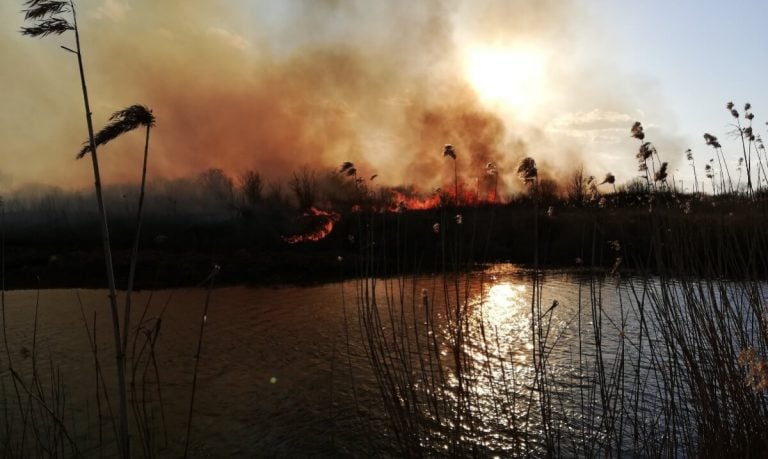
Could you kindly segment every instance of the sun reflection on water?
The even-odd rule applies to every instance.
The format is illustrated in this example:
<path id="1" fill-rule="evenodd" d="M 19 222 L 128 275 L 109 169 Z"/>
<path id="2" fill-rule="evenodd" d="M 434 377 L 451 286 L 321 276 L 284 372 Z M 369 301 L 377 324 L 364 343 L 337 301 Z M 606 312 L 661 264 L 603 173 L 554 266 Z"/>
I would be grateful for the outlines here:
<path id="1" fill-rule="evenodd" d="M 485 329 L 490 331 L 494 340 L 499 340 L 500 344 L 510 346 L 511 354 L 519 361 L 525 361 L 527 353 L 532 347 L 530 336 L 530 315 L 528 287 L 524 283 L 501 282 L 491 286 L 485 295 L 477 299 L 478 306 L 476 310 L 477 320 L 482 321 L 482 325 Z"/>
<path id="2" fill-rule="evenodd" d="M 447 381 L 455 395 L 464 394 L 454 401 L 470 405 L 466 414 L 471 425 L 464 432 L 472 437 L 465 441 L 483 446 L 489 452 L 510 452 L 519 448 L 521 439 L 519 435 L 522 427 L 530 431 L 537 430 L 535 415 L 528 415 L 531 405 L 537 397 L 533 390 L 533 371 L 531 359 L 530 288 L 523 279 L 501 279 L 494 276 L 488 284 L 481 281 L 468 297 L 466 333 L 462 340 L 462 347 L 467 359 L 464 366 L 460 384 L 454 372 L 448 375 Z M 456 427 L 445 423 L 444 428 L 452 429 Z"/>
<path id="3" fill-rule="evenodd" d="M 523 295 L 526 291 L 526 286 L 521 284 L 514 284 L 507 282 L 492 285 L 487 292 L 488 300 L 486 304 L 486 309 L 490 320 L 495 323 L 503 323 L 522 305 L 524 305 Z"/>

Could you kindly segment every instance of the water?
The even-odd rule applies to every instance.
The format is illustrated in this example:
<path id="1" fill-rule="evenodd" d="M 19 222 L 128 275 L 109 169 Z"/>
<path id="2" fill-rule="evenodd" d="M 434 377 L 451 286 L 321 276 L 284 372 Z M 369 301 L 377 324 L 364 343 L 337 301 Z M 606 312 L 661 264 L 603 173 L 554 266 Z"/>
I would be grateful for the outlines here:
<path id="1" fill-rule="evenodd" d="M 661 377 L 649 369 L 664 356 L 637 352 L 638 310 L 631 287 L 613 278 L 590 279 L 571 274 L 547 272 L 536 287 L 530 274 L 509 265 L 498 265 L 459 279 L 436 277 L 346 282 L 309 287 L 263 288 L 229 287 L 214 290 L 205 322 L 190 445 L 193 457 L 320 456 L 397 455 L 399 441 L 388 422 L 399 415 L 411 423 L 417 411 L 421 421 L 414 429 L 419 445 L 434 454 L 466 453 L 500 455 L 539 451 L 547 444 L 542 415 L 557 432 L 555 445 L 563 455 L 605 450 L 612 442 L 629 452 L 638 441 L 637 429 L 622 425 L 619 434 L 605 432 L 611 406 L 641 411 L 631 418 L 649 423 L 643 430 L 648 436 L 661 427 L 653 423 L 668 402 L 656 387 Z M 89 343 L 95 312 L 98 355 L 107 388 L 114 387 L 114 346 L 106 292 L 99 290 L 54 290 L 38 292 L 12 291 L 5 296 L 9 352 L 16 370 L 31 388 L 34 359 L 49 401 L 64 399 L 58 412 L 84 456 L 112 455 L 114 439 L 105 401 L 101 396 L 102 420 L 98 414 L 94 357 Z M 205 288 L 140 293 L 134 298 L 134 319 L 129 347 L 129 364 L 128 381 L 135 381 L 132 399 L 152 431 L 151 447 L 164 456 L 178 456 L 183 452 L 196 351 L 206 294 Z M 146 334 L 150 334 L 162 316 L 155 350 L 163 401 L 161 410 Z M 19 403 L 2 353 L 3 406 L 14 408 Z M 534 353 L 546 356 L 546 397 L 534 369 Z M 59 372 L 66 397 L 51 395 L 51 368 Z M 662 339 L 649 313 L 646 339 Z M 140 452 L 141 439 L 134 425 L 133 449 Z M 599 375 L 610 380 L 601 384 L 617 392 L 600 393 Z M 464 373 L 457 377 L 455 353 L 460 354 Z M 546 334 L 531 328 L 532 311 Z M 445 380 L 434 379 L 439 359 Z M 403 390 L 379 391 L 389 382 Z M 450 412 L 461 410 L 462 420 L 451 419 Z M 459 328 L 463 334 L 460 345 L 453 349 Z M 455 305 L 461 306 L 461 321 L 456 321 Z M 117 406 L 114 391 L 109 390 L 111 406 Z M 28 438 L 25 448 L 40 453 Z M 624 356 L 629 363 L 620 366 L 617 356 Z M 643 377 L 636 380 L 635 369 L 642 368 Z M 37 306 L 37 334 L 33 333 Z"/>
<path id="2" fill-rule="evenodd" d="M 262 453 L 286 454 L 308 452 L 334 452 L 334 440 L 329 433 L 329 421 L 335 416 L 332 389 L 334 358 L 343 336 L 339 305 L 339 285 L 330 285 L 309 289 L 217 288 L 212 296 L 204 334 L 192 435 L 195 449 L 217 457 L 235 455 L 251 456 Z M 153 292 L 147 318 L 157 317 L 166 305 L 157 352 L 166 405 L 171 450 L 178 450 L 183 438 L 200 323 L 205 297 L 203 289 Z M 52 361 L 60 368 L 78 411 L 84 410 L 80 402 L 87 398 L 94 399 L 94 374 L 88 338 L 74 291 L 45 291 L 41 293 L 38 335 L 40 356 L 47 362 L 50 351 Z M 12 357 L 22 363 L 22 346 L 32 350 L 31 326 L 33 322 L 34 292 L 12 292 L 6 298 Z M 88 321 L 97 310 L 97 335 L 106 378 L 113 379 L 113 345 L 105 291 L 80 291 Z M 150 299 L 148 293 L 142 293 L 135 300 L 138 310 Z M 92 425 L 97 417 L 91 405 L 90 421 Z M 139 336 L 138 347 L 144 342 Z"/>

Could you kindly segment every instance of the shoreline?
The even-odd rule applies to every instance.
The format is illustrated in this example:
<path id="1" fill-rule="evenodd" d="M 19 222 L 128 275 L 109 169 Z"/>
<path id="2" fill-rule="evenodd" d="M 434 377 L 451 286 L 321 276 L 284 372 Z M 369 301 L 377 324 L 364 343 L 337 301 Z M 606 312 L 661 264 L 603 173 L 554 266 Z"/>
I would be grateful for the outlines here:
<path id="1" fill-rule="evenodd" d="M 590 267 L 608 273 L 618 264 L 620 273 L 643 273 L 710 278 L 768 279 L 768 265 L 754 252 L 768 242 L 761 223 L 768 211 L 763 205 L 741 205 L 724 209 L 704 206 L 689 215 L 672 203 L 658 206 L 651 214 L 647 208 L 629 207 L 596 208 L 556 207 L 554 214 L 521 207 L 487 207 L 410 211 L 403 213 L 356 213 L 343 215 L 325 239 L 288 245 L 277 235 L 257 231 L 266 228 L 238 219 L 211 222 L 192 231 L 179 223 L 161 225 L 153 220 L 140 246 L 135 285 L 135 290 L 192 287 L 204 282 L 214 265 L 222 267 L 215 283 L 219 285 L 273 286 L 278 285 L 304 286 L 359 277 L 388 277 L 398 274 L 422 274 L 473 269 L 484 264 L 507 263 L 530 269 L 537 251 L 540 269 L 584 270 Z M 87 227 L 64 230 L 49 228 L 40 234 L 19 228 L 6 234 L 4 266 L 5 289 L 102 288 L 106 285 L 103 253 L 95 238 L 86 238 Z M 125 289 L 130 258 L 130 231 L 119 229 L 112 247 L 117 287 Z M 162 245 L 155 242 L 160 234 L 167 240 Z M 462 215 L 462 223 L 455 222 L 455 215 Z"/>

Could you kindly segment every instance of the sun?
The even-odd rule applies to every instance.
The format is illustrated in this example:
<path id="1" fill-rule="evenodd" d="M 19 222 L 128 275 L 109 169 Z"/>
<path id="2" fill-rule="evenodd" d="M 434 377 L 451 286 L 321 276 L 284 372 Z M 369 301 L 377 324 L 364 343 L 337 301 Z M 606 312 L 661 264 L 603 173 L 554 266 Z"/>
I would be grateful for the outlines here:
<path id="1" fill-rule="evenodd" d="M 542 103 L 546 93 L 545 55 L 539 50 L 533 48 L 497 47 L 485 47 L 470 49 L 466 54 L 465 67 L 467 80 L 483 102 L 499 105 L 503 108 L 511 109 L 523 116 L 529 115 Z"/>

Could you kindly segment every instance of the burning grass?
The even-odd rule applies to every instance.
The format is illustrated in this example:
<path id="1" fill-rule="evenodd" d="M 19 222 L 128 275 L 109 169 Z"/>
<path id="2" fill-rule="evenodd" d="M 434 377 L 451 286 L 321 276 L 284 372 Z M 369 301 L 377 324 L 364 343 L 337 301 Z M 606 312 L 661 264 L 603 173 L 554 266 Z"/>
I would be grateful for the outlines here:
<path id="1" fill-rule="evenodd" d="M 303 214 L 303 218 L 307 220 L 308 224 L 311 228 L 304 233 L 291 236 L 283 236 L 281 239 L 289 244 L 295 244 L 303 242 L 316 242 L 321 240 L 328 236 L 333 230 L 335 223 L 339 221 L 340 217 L 338 213 L 320 210 L 313 207 L 308 212 Z"/>

